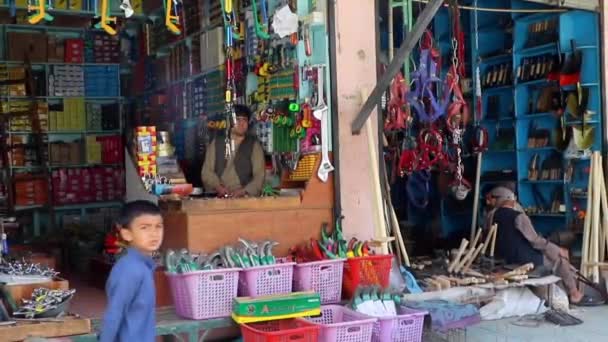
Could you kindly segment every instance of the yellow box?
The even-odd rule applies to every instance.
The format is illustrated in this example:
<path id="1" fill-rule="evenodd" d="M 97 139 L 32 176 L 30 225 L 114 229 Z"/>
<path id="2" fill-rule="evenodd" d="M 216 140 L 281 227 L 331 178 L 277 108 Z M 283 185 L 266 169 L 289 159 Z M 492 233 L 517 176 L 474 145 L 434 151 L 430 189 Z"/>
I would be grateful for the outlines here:
<path id="1" fill-rule="evenodd" d="M 60 9 L 67 9 L 68 7 L 68 0 L 56 0 L 55 4 L 55 8 Z"/>
<path id="2" fill-rule="evenodd" d="M 56 112 L 57 120 L 57 124 L 56 126 L 58 131 L 62 131 L 67 129 L 66 128 L 65 116 L 64 112 Z"/>
<path id="3" fill-rule="evenodd" d="M 100 143 L 96 140 L 97 136 L 87 136 L 86 141 L 86 147 L 87 163 L 95 163 L 99 164 L 102 160 L 102 147 Z"/>
<path id="4" fill-rule="evenodd" d="M 68 9 L 73 10 L 82 10 L 83 8 L 83 1 L 81 0 L 68 0 Z"/>
<path id="5" fill-rule="evenodd" d="M 139 14 L 139 15 L 143 14 L 143 1 L 141 0 L 131 0 L 131 4 L 132 8 L 133 9 L 135 14 Z"/>
<path id="6" fill-rule="evenodd" d="M 56 131 L 57 129 L 57 112 L 53 111 L 50 111 L 49 115 L 50 127 L 50 131 Z"/>
<path id="7" fill-rule="evenodd" d="M 28 2 L 28 0 L 17 0 L 15 1 L 16 7 L 27 8 Z"/>

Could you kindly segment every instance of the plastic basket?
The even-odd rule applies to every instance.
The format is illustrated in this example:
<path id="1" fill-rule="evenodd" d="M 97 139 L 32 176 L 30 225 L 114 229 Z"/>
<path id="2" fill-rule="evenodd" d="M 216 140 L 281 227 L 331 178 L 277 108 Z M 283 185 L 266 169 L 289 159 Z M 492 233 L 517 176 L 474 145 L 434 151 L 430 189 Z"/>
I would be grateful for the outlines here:
<path id="1" fill-rule="evenodd" d="M 319 324 L 321 327 L 319 341 L 324 342 L 369 342 L 372 336 L 373 326 L 377 319 L 368 316 L 354 311 L 345 307 L 337 305 L 321 306 L 321 316 L 306 318 L 310 321 Z"/>
<path id="2" fill-rule="evenodd" d="M 359 286 L 379 286 L 385 289 L 389 284 L 390 274 L 393 255 L 372 255 L 374 256 L 358 257 L 347 259 L 344 265 L 343 288 L 343 294 L 346 299 L 351 299 Z"/>
<path id="3" fill-rule="evenodd" d="M 321 304 L 331 304 L 340 302 L 342 291 L 342 283 L 344 263 L 344 259 L 337 259 L 335 260 L 330 260 L 302 263 L 295 265 L 293 286 L 295 291 L 307 291 L 311 290 L 319 293 L 321 300 Z"/>
<path id="4" fill-rule="evenodd" d="M 288 263 L 280 263 L 272 265 L 262 266 L 258 266 L 242 269 L 239 279 L 239 285 L 238 290 L 239 296 L 255 297 L 259 296 L 290 293 L 292 292 L 293 270 L 295 263 L 292 262 Z"/>
<path id="5" fill-rule="evenodd" d="M 315 170 L 315 166 L 319 158 L 319 153 L 315 154 L 309 154 L 302 156 L 298 163 L 296 170 L 292 171 L 289 175 L 289 181 L 308 181 L 313 174 Z"/>
<path id="6" fill-rule="evenodd" d="M 222 269 L 218 270 L 197 271 L 181 274 L 166 273 L 169 283 L 176 312 L 180 316 L 191 319 L 205 319 L 231 316 L 232 309 L 232 303 L 237 294 L 238 281 L 240 269 Z"/>
<path id="7" fill-rule="evenodd" d="M 243 342 L 317 342 L 320 330 L 320 326 L 314 324 L 301 319 L 289 319 L 285 320 L 281 320 L 258 323 L 245 324 L 241 325 L 241 330 Z"/>
<path id="8" fill-rule="evenodd" d="M 418 342 L 422 341 L 422 337 L 424 317 L 428 312 L 411 309 L 404 307 L 398 307 L 399 315 L 392 317 L 377 317 L 378 321 L 374 324 L 372 338 L 372 342 Z"/>

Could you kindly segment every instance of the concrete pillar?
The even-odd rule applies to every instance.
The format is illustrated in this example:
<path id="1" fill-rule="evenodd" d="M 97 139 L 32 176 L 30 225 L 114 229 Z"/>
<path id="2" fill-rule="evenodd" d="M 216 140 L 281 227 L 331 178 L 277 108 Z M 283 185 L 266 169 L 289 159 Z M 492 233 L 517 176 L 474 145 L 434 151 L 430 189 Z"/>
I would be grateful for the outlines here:
<path id="1" fill-rule="evenodd" d="M 340 190 L 342 213 L 345 217 L 342 225 L 347 238 L 356 235 L 359 239 L 370 239 L 374 237 L 374 228 L 373 219 L 374 207 L 372 199 L 371 163 L 367 143 L 367 138 L 365 129 L 358 135 L 351 135 L 351 124 L 362 105 L 360 93 L 364 88 L 370 93 L 376 82 L 376 56 L 375 5 L 374 0 L 335 0 L 335 16 L 329 20 L 335 20 L 335 36 L 329 39 L 335 39 L 336 59 L 335 67 L 337 78 L 333 84 L 337 93 L 338 123 L 339 128 Z M 373 112 L 369 119 L 373 124 L 374 132 L 377 132 L 377 113 Z M 378 141 L 376 136 L 373 141 Z"/>

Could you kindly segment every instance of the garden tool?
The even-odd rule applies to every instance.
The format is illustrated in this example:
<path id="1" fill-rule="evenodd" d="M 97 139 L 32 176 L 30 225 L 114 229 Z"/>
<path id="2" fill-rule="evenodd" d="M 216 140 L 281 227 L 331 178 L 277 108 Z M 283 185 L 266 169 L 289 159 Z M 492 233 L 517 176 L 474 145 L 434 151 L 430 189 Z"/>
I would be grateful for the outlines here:
<path id="1" fill-rule="evenodd" d="M 130 2 L 130 0 L 122 0 L 122 2 L 120 6 L 121 10 L 123 10 L 126 18 L 130 18 L 134 13 L 134 11 Z"/>
<path id="2" fill-rule="evenodd" d="M 587 150 L 593 146 L 594 138 L 595 127 L 589 126 L 584 128 L 573 127 L 573 139 L 576 146 L 579 150 Z"/>
<path id="3" fill-rule="evenodd" d="M 237 240 L 242 244 L 244 249 L 242 252 L 242 256 L 246 256 L 247 257 L 242 259 L 247 259 L 250 266 L 256 266 L 260 264 L 260 256 L 263 255 L 263 251 L 258 250 L 258 246 L 256 243 L 247 241 L 241 238 Z"/>
<path id="4" fill-rule="evenodd" d="M 226 246 L 222 248 L 221 248 L 219 252 L 222 259 L 223 266 L 229 268 L 233 268 L 237 267 L 236 264 L 232 258 L 232 251 L 231 247 Z"/>
<path id="5" fill-rule="evenodd" d="M 117 30 L 109 24 L 116 24 L 117 20 L 116 17 L 112 17 L 110 14 L 110 7 L 109 0 L 101 0 L 101 18 L 99 23 L 99 27 L 103 29 L 107 33 L 111 35 L 117 35 Z"/>
<path id="6" fill-rule="evenodd" d="M 181 30 L 179 26 L 178 26 L 180 22 L 180 18 L 177 14 L 178 10 L 178 6 L 181 2 L 181 0 L 167 0 L 163 1 L 165 13 L 165 25 L 169 31 L 176 35 L 181 34 Z M 104 1 L 106 0 L 101 0 Z"/>
<path id="7" fill-rule="evenodd" d="M 43 20 L 47 21 L 51 21 L 55 18 L 45 11 L 48 9 L 47 0 L 29 0 L 27 8 L 28 12 L 34 12 L 33 14 L 28 16 L 28 22 L 31 24 L 37 24 Z M 30 2 L 32 2 L 35 4 L 30 5 Z"/>
<path id="8" fill-rule="evenodd" d="M 264 245 L 264 256 L 265 264 L 268 265 L 274 264 L 276 263 L 276 259 L 274 255 L 273 254 L 272 249 L 279 244 L 278 242 L 274 241 L 266 241 Z"/>
<path id="9" fill-rule="evenodd" d="M 255 32 L 258 38 L 265 40 L 271 39 L 268 31 L 268 12 L 266 0 L 260 0 L 260 10 L 262 18 L 263 24 L 260 23 L 260 19 L 258 13 L 258 6 L 256 0 L 252 0 L 252 7 L 255 26 Z M 227 0 L 225 1 L 231 1 Z"/>
<path id="10" fill-rule="evenodd" d="M 165 254 L 165 266 L 167 270 L 167 272 L 172 273 L 177 273 L 177 256 L 174 250 L 168 250 Z"/>

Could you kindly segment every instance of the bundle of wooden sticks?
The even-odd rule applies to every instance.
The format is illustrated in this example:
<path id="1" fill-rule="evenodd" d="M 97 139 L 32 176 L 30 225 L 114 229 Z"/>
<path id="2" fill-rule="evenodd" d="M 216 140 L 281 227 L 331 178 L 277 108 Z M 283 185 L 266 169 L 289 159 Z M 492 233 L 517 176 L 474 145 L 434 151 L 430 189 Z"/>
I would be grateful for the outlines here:
<path id="1" fill-rule="evenodd" d="M 595 151 L 592 157 L 588 187 L 587 204 L 584 225 L 581 268 L 581 273 L 597 284 L 600 280 L 600 268 L 607 267 L 606 257 L 608 253 L 608 201 L 606 191 L 606 187 L 603 170 L 602 157 L 599 151 Z"/>
<path id="2" fill-rule="evenodd" d="M 448 267 L 448 273 L 453 274 L 465 273 L 469 271 L 471 266 L 480 255 L 484 255 L 489 247 L 489 256 L 492 257 L 494 256 L 496 237 L 498 226 L 493 224 L 487 234 L 484 242 L 478 245 L 482 232 L 482 228 L 478 228 L 477 232 L 466 254 L 465 251 L 470 242 L 466 239 L 462 239 L 460 246 L 455 256 L 452 260 Z"/>

